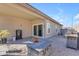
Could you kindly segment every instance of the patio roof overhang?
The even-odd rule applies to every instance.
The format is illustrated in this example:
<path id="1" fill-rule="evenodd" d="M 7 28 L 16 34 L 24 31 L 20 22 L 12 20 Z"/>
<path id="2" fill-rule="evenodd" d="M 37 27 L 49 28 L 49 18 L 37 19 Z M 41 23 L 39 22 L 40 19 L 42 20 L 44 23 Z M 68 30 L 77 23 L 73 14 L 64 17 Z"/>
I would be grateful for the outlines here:
<path id="1" fill-rule="evenodd" d="M 30 10 L 28 9 L 30 8 L 25 8 L 22 6 L 18 4 L 0 4 L 0 16 L 5 16 L 9 17 L 7 16 L 12 17 L 16 17 L 28 20 L 32 20 L 31 21 L 36 19 L 41 18 L 40 16 Z"/>
<path id="2" fill-rule="evenodd" d="M 14 17 L 18 17 L 23 19 L 23 18 L 27 20 L 32 20 L 30 21 L 40 19 L 46 20 L 46 19 L 50 20 L 59 25 L 62 26 L 62 25 L 53 19 L 43 13 L 37 9 L 28 4 L 22 3 L 13 4 L 11 3 L 12 4 L 8 3 L 10 4 L 6 3 L 7 4 L 0 4 L 0 16 L 7 16 Z"/>

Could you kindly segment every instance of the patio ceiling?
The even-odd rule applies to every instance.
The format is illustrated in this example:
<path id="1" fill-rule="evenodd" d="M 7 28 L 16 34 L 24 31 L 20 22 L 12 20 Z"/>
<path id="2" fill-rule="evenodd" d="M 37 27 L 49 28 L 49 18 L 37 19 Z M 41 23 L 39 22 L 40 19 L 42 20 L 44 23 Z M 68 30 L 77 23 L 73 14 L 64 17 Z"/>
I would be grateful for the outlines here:
<path id="1" fill-rule="evenodd" d="M 0 4 L 0 16 L 9 16 L 22 18 L 29 20 L 32 20 L 40 18 L 40 16 L 31 11 L 28 10 L 30 9 L 24 8 L 24 7 L 17 4 Z"/>

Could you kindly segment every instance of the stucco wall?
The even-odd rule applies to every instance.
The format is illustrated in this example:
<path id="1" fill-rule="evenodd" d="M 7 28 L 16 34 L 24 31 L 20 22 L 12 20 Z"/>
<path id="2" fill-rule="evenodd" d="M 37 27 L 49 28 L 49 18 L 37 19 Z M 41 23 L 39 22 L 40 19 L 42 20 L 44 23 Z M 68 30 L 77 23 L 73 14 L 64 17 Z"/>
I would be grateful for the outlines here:
<path id="1" fill-rule="evenodd" d="M 23 37 L 27 37 L 31 36 L 31 32 L 32 34 L 31 29 L 31 22 L 29 20 L 25 19 L 18 18 L 14 17 L 6 16 L 0 16 L 0 29 L 4 29 L 9 30 L 10 34 L 10 36 L 15 36 L 15 33 L 16 29 L 22 29 L 23 35 Z"/>
<path id="2" fill-rule="evenodd" d="M 49 20 L 44 19 L 46 20 L 37 19 L 31 22 L 33 24 L 31 25 L 37 24 L 41 24 L 42 23 L 44 28 L 42 29 L 44 30 L 43 33 L 43 37 L 47 38 L 58 34 L 59 33 L 61 28 L 63 28 L 61 26 Z M 47 23 L 50 23 L 51 28 L 50 29 L 50 33 L 47 33 Z"/>
<path id="3" fill-rule="evenodd" d="M 17 17 L 7 16 L 0 16 L 0 29 L 4 29 L 9 30 L 10 34 L 10 38 L 11 36 L 15 36 L 16 32 L 15 34 L 16 29 L 22 29 L 23 35 L 23 37 L 28 37 L 32 36 L 32 25 L 37 24 L 43 23 L 41 24 L 45 25 L 42 27 L 44 27 L 43 31 L 44 29 L 43 34 L 44 32 L 43 36 L 47 38 L 48 37 L 50 37 L 57 34 L 59 32 L 55 31 L 57 30 L 58 27 L 58 29 L 62 27 L 48 20 L 40 20 L 42 19 L 31 20 L 31 21 L 27 19 L 22 19 Z M 50 31 L 52 32 L 48 33 L 46 31 L 46 23 L 50 23 L 51 29 Z"/>
<path id="4" fill-rule="evenodd" d="M 59 33 L 61 28 L 63 27 L 49 20 L 46 20 L 45 22 L 45 36 L 46 38 L 51 37 L 58 34 Z M 47 28 L 46 24 L 49 23 L 50 25 L 50 33 L 47 33 L 47 29 L 46 28 Z"/>
<path id="5" fill-rule="evenodd" d="M 32 25 L 37 24 L 44 23 L 44 20 L 40 19 L 35 19 L 37 20 L 33 20 L 31 21 Z"/>

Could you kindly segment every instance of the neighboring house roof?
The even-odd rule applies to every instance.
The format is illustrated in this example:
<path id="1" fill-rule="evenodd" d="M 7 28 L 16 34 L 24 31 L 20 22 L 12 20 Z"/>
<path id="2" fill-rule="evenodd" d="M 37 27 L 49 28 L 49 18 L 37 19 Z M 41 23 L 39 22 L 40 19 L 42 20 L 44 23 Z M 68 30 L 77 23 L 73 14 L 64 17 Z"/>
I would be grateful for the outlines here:
<path id="1" fill-rule="evenodd" d="M 30 10 L 46 18 L 51 21 L 52 21 L 57 24 L 61 26 L 64 26 L 58 22 L 50 17 L 39 10 L 27 3 L 22 3 L 24 4 L 18 4 L 21 5 L 27 8 L 32 9 Z"/>

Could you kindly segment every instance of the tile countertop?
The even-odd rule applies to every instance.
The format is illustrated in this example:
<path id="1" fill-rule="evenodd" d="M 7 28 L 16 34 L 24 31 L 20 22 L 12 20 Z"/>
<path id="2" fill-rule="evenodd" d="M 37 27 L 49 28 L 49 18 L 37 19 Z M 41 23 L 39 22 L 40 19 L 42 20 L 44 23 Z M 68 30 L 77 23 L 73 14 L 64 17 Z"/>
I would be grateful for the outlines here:
<path id="1" fill-rule="evenodd" d="M 28 42 L 30 41 L 26 42 L 28 46 L 29 47 L 39 52 L 40 52 L 49 46 L 50 42 L 50 41 L 43 39 L 42 39 L 37 43 L 33 43 L 32 41 Z"/>

